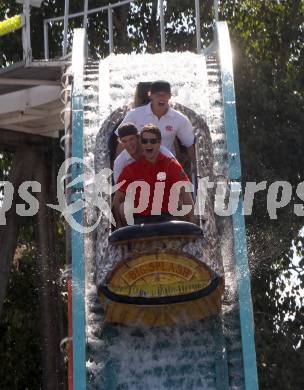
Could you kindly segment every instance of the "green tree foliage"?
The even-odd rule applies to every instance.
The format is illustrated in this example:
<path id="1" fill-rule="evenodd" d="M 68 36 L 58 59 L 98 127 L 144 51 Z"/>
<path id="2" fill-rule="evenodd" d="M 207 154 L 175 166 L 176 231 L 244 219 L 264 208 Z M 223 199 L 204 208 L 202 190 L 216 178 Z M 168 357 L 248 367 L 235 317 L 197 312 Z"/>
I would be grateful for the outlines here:
<path id="1" fill-rule="evenodd" d="M 234 53 L 234 66 L 243 178 L 244 182 L 267 180 L 268 186 L 275 180 L 286 180 L 292 184 L 294 192 L 291 204 L 279 211 L 277 220 L 270 220 L 266 210 L 266 190 L 255 196 L 254 214 L 247 218 L 247 226 L 256 330 L 256 339 L 260 389 L 299 390 L 304 387 L 303 328 L 303 299 L 301 295 L 304 287 L 303 258 L 303 238 L 297 233 L 303 225 L 303 218 L 294 214 L 293 203 L 302 203 L 295 194 L 296 185 L 304 179 L 303 127 L 304 119 L 303 101 L 304 69 L 303 31 L 304 27 L 304 0 L 228 0 L 220 2 L 220 19 L 228 22 Z M 157 52 L 160 48 L 159 21 L 156 1 L 137 1 L 113 11 L 114 33 L 114 44 L 116 52 Z M 194 2 L 190 0 L 167 0 L 166 5 L 166 42 L 168 50 L 185 50 L 195 46 Z M 43 40 L 36 38 L 43 35 L 43 19 L 63 14 L 64 1 L 49 0 L 41 9 L 32 9 L 32 42 L 34 58 L 43 58 Z M 106 12 L 89 18 L 88 33 L 91 55 L 94 59 L 108 56 L 108 22 Z M 20 60 L 22 55 L 21 42 L 21 33 L 15 33 L 0 39 L 0 66 Z M 201 1 L 201 24 L 203 41 L 205 46 L 212 40 L 213 0 Z M 63 22 L 54 23 L 49 33 L 51 58 L 61 55 Z M 7 0 L 0 2 L 0 19 L 20 12 L 21 6 Z M 83 0 L 73 0 L 70 4 L 70 12 L 77 12 L 83 9 Z M 89 0 L 90 9 L 117 1 Z M 69 31 L 82 24 L 81 17 L 70 22 Z M 19 350 L 10 351 L 13 356 L 5 357 L 8 362 L 15 361 Z M 28 296 L 24 300 L 31 301 L 33 293 L 23 285 L 22 287 Z M 12 287 L 21 281 L 14 270 L 12 281 Z M 13 321 L 13 313 L 8 311 L 5 321 Z M 290 290 L 288 284 L 296 278 L 297 284 Z M 25 350 L 26 336 L 24 342 L 20 341 L 20 350 Z M 293 261 L 296 252 L 299 257 L 299 264 Z M 0 354 L 5 352 L 1 343 Z M 38 366 L 34 361 L 31 369 Z M 16 299 L 10 294 L 8 300 Z M 293 238 L 296 245 L 291 248 Z M 5 340 L 10 336 L 5 332 Z M 69 38 L 70 46 L 72 34 Z"/>
<path id="2" fill-rule="evenodd" d="M 303 54 L 304 2 L 299 0 L 265 1 L 260 2 L 248 0 L 239 2 L 227 1 L 222 9 L 222 18 L 228 20 L 235 53 L 234 63 L 243 175 L 243 181 L 258 181 L 267 180 L 268 185 L 275 180 L 286 180 L 293 185 L 293 195 L 292 202 L 278 213 L 278 220 L 270 220 L 266 210 L 266 192 L 256 197 L 254 213 L 247 221 L 252 277 L 253 296 L 255 312 L 256 335 L 259 377 L 261 389 L 299 390 L 303 388 L 304 380 L 303 351 L 303 330 L 304 318 L 302 297 L 304 285 L 303 258 L 303 238 L 297 234 L 303 223 L 303 218 L 294 215 L 293 204 L 303 202 L 297 198 L 295 191 L 296 185 L 304 179 L 303 132 L 303 78 L 304 62 Z M 298 267 L 293 263 L 296 252 L 301 260 Z M 296 246 L 291 248 L 291 239 L 296 239 Z M 289 287 L 295 278 L 297 283 Z"/>
<path id="3" fill-rule="evenodd" d="M 2 363 L 0 367 L 0 389 L 37 389 L 41 388 L 41 341 L 38 324 L 39 322 L 39 312 L 38 289 L 37 283 L 38 277 L 38 273 L 34 258 L 35 252 L 31 246 L 31 239 L 27 243 L 28 247 L 24 253 L 22 258 L 14 263 L 10 277 L 9 286 L 3 310 L 3 314 L 0 325 L 0 358 Z"/>

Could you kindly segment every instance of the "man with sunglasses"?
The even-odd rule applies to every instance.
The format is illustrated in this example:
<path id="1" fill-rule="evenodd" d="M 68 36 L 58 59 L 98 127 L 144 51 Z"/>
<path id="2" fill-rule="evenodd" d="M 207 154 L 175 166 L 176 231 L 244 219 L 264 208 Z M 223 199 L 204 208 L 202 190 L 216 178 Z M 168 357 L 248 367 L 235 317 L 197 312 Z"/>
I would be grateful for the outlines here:
<path id="1" fill-rule="evenodd" d="M 128 222 L 130 214 L 135 211 L 134 219 L 135 223 L 150 222 L 161 222 L 176 218 L 169 213 L 170 209 L 169 201 L 173 201 L 177 209 L 186 204 L 188 208 L 188 214 L 184 217 L 191 222 L 195 223 L 194 206 L 191 193 L 185 191 L 184 187 L 190 184 L 189 179 L 176 159 L 169 158 L 160 152 L 161 135 L 160 131 L 154 124 L 144 126 L 140 135 L 143 153 L 141 158 L 125 167 L 118 179 L 118 183 L 122 183 L 120 187 L 115 193 L 113 203 L 113 209 L 118 227 L 124 225 Z M 133 182 L 135 186 L 135 196 L 132 200 L 132 204 L 125 202 L 132 192 Z M 140 211 L 140 205 L 141 197 L 146 197 L 146 207 Z M 176 192 L 172 191 L 172 187 L 177 185 L 178 190 Z"/>
<path id="2" fill-rule="evenodd" d="M 118 128 L 118 141 L 124 149 L 117 157 L 114 161 L 113 170 L 114 183 L 117 183 L 117 180 L 124 168 L 126 166 L 141 158 L 142 154 L 142 145 L 140 139 L 140 134 L 138 130 L 134 124 L 130 123 L 125 123 Z M 175 158 L 173 154 L 165 147 L 161 144 L 160 149 L 161 153 L 170 158 Z"/>
<path id="3" fill-rule="evenodd" d="M 194 137 L 192 125 L 186 116 L 170 107 L 169 102 L 171 96 L 171 87 L 169 82 L 161 80 L 152 82 L 149 95 L 150 99 L 149 104 L 136 108 L 128 112 L 122 123 L 130 122 L 135 124 L 138 129 L 142 129 L 147 124 L 154 124 L 160 129 L 162 138 L 162 144 L 176 156 L 176 153 L 174 144 L 176 137 L 177 137 L 182 145 L 186 147 L 188 156 L 195 167 Z"/>

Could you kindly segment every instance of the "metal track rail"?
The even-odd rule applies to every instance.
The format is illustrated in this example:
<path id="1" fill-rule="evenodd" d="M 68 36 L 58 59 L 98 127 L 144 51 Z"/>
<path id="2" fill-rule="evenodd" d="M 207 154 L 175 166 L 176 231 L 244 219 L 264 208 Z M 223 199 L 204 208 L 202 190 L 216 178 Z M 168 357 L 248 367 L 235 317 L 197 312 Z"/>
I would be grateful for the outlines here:
<path id="1" fill-rule="evenodd" d="M 250 272 L 248 264 L 245 225 L 244 216 L 242 215 L 243 203 L 242 197 L 240 197 L 238 208 L 232 217 L 233 226 L 234 248 L 234 255 L 236 271 L 237 285 L 239 303 L 242 344 L 245 385 L 245 390 L 257 390 L 258 386 L 255 345 L 254 338 L 254 324 L 251 294 Z M 228 157 L 228 175 L 230 183 L 234 183 L 241 189 L 241 170 L 239 144 L 236 114 L 234 83 L 232 61 L 232 55 L 228 27 L 226 22 L 218 22 L 216 25 L 216 35 L 220 60 L 222 92 L 224 108 L 224 121 L 226 134 Z"/>
<path id="2" fill-rule="evenodd" d="M 85 280 L 84 257 L 84 249 L 83 234 L 72 228 L 71 236 L 72 244 L 72 306 L 73 328 L 73 377 L 74 389 L 86 390 L 86 353 L 85 330 Z M 86 49 L 86 35 L 84 29 L 75 29 L 74 34 L 72 64 L 72 68 L 74 79 L 72 94 L 72 157 L 83 160 L 83 73 L 87 50 Z M 83 182 L 72 185 L 72 194 L 71 198 L 72 202 L 77 202 L 82 200 L 83 196 Z M 72 180 L 83 176 L 83 164 L 79 163 L 72 166 Z M 81 209 L 74 214 L 75 221 L 83 226 L 83 209 Z"/>

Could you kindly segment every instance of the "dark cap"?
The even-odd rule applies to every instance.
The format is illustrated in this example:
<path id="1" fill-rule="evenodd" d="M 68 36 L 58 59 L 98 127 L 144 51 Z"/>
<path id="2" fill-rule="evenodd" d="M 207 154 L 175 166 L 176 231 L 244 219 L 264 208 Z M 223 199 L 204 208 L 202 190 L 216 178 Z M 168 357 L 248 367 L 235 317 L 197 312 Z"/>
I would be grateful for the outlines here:
<path id="1" fill-rule="evenodd" d="M 119 138 L 123 138 L 123 137 L 131 135 L 135 135 L 139 134 L 139 132 L 136 126 L 132 123 L 123 123 L 118 129 L 118 134 Z"/>
<path id="2" fill-rule="evenodd" d="M 153 82 L 151 86 L 150 92 L 152 93 L 161 92 L 165 92 L 171 94 L 171 87 L 169 82 L 161 80 L 159 80 L 154 82 Z"/>

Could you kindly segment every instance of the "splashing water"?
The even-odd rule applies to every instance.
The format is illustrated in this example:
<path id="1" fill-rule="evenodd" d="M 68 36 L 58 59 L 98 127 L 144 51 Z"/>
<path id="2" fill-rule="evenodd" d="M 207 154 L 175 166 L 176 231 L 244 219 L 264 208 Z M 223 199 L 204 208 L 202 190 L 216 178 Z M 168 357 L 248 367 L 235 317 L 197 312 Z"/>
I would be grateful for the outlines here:
<path id="1" fill-rule="evenodd" d="M 235 274 L 232 256 L 232 235 L 231 218 L 225 217 L 217 221 L 217 227 L 220 233 L 220 250 L 224 263 L 226 287 L 222 313 L 220 317 L 197 321 L 187 325 L 157 328 L 123 326 L 104 324 L 103 311 L 96 294 L 96 264 L 105 256 L 108 244 L 107 239 L 110 227 L 106 220 L 102 220 L 97 232 L 86 235 L 85 240 L 87 336 L 88 344 L 88 389 L 158 389 L 219 389 L 217 381 L 218 359 L 224 348 L 227 354 L 227 360 L 223 363 L 229 366 L 229 381 L 232 389 L 243 389 L 241 346 L 235 280 Z M 112 122 L 123 117 L 125 106 L 130 106 L 133 100 L 136 84 L 141 81 L 168 80 L 171 84 L 174 102 L 184 105 L 206 120 L 209 126 L 214 156 L 213 173 L 225 177 L 227 170 L 226 147 L 223 123 L 220 90 L 216 72 L 212 68 L 213 64 L 207 64 L 204 56 L 191 53 L 163 53 L 152 55 L 112 55 L 94 66 L 88 65 L 86 74 L 84 148 L 85 160 L 89 167 L 95 166 L 97 173 L 101 167 L 109 166 L 108 149 L 107 141 Z M 96 219 L 96 211 L 92 209 L 85 212 L 86 222 L 92 224 Z M 109 133 L 97 134 L 100 128 L 107 120 L 109 124 Z M 114 252 L 125 250 L 116 248 L 112 255 L 117 256 Z M 217 80 L 217 84 L 209 79 L 213 77 Z"/>

